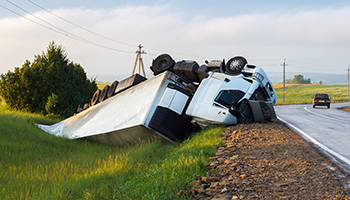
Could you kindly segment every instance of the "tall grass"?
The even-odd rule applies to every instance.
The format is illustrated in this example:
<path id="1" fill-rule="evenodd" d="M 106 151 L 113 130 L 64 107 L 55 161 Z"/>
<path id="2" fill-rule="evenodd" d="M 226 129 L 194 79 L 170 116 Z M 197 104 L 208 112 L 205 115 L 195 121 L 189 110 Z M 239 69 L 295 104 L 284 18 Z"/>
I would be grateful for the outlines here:
<path id="1" fill-rule="evenodd" d="M 275 88 L 278 98 L 277 104 L 312 104 L 313 98 L 316 93 L 326 93 L 330 96 L 331 100 L 331 102 L 335 103 L 336 102 L 349 102 L 350 100 L 348 96 L 347 85 L 310 85 L 312 84 L 304 85 L 292 85 L 292 86 L 287 84 L 286 86 L 285 93 L 285 102 L 283 102 L 283 89 L 284 88 L 279 85 Z"/>
<path id="2" fill-rule="evenodd" d="M 220 142 L 220 136 L 223 128 L 216 128 L 198 133 L 182 143 L 164 144 L 159 140 L 122 148 L 79 140 L 71 140 L 53 136 L 40 130 L 34 123 L 47 120 L 42 116 L 34 116 L 24 113 L 1 110 L 0 115 L 0 199 L 182 199 L 177 194 L 179 190 L 191 187 L 191 181 L 198 175 L 203 175 L 207 172 L 205 167 L 208 163 L 208 159 L 217 149 L 215 144 Z"/>

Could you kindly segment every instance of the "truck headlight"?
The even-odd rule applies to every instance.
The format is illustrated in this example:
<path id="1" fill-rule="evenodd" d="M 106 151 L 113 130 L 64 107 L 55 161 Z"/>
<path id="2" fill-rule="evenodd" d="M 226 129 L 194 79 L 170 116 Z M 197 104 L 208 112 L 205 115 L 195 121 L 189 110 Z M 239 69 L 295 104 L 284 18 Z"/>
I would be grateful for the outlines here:
<path id="1" fill-rule="evenodd" d="M 264 76 L 261 74 L 257 72 L 253 74 L 253 79 L 255 79 L 259 81 L 260 82 L 262 82 L 264 80 Z"/>

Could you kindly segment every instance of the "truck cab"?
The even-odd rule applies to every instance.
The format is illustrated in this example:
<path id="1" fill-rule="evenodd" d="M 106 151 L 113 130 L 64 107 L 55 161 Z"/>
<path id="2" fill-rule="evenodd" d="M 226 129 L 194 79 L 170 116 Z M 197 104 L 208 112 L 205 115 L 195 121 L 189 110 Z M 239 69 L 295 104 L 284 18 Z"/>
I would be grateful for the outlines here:
<path id="1" fill-rule="evenodd" d="M 190 116 L 202 127 L 215 124 L 223 124 L 230 125 L 240 123 L 245 123 L 253 121 L 258 121 L 266 119 L 272 119 L 276 117 L 273 107 L 277 100 L 277 96 L 271 82 L 262 68 L 252 65 L 245 65 L 241 72 L 233 75 L 219 72 L 209 72 L 207 77 L 202 80 L 193 97 L 186 112 L 186 115 Z"/>
<path id="2" fill-rule="evenodd" d="M 155 59 L 152 63 L 151 69 L 156 75 L 165 71 L 170 71 L 187 80 L 194 83 L 198 83 L 189 105 L 186 110 L 186 115 L 193 118 L 196 123 L 202 127 L 215 124 L 224 124 L 229 125 L 241 123 L 248 123 L 253 121 L 270 120 L 276 117 L 274 106 L 277 100 L 277 96 L 272 84 L 263 69 L 254 65 L 250 65 L 244 57 L 240 56 L 233 57 L 227 61 L 214 60 L 200 66 L 194 61 L 186 61 L 184 60 L 176 62 L 167 54 L 162 54 Z"/>
<path id="3" fill-rule="evenodd" d="M 171 71 L 178 75 L 192 82 L 198 83 L 192 99 L 186 111 L 186 115 L 193 118 L 196 123 L 203 127 L 215 124 L 224 124 L 229 125 L 241 123 L 248 123 L 253 121 L 270 120 L 276 117 L 274 106 L 277 100 L 277 96 L 272 84 L 263 69 L 254 65 L 250 65 L 244 57 L 240 56 L 236 56 L 226 61 L 214 60 L 205 64 L 200 66 L 194 61 L 182 61 L 176 62 L 167 54 L 163 54 L 154 59 L 151 68 L 155 75 L 167 71 Z"/>

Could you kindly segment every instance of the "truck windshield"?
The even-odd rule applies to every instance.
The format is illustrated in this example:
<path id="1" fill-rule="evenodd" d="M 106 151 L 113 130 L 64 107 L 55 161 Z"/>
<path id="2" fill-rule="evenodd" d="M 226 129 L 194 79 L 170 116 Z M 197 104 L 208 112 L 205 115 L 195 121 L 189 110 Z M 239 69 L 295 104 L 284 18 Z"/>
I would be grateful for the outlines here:
<path id="1" fill-rule="evenodd" d="M 237 90 L 222 90 L 217 96 L 214 101 L 224 106 L 229 108 L 230 107 L 239 101 L 245 94 L 244 92 Z"/>

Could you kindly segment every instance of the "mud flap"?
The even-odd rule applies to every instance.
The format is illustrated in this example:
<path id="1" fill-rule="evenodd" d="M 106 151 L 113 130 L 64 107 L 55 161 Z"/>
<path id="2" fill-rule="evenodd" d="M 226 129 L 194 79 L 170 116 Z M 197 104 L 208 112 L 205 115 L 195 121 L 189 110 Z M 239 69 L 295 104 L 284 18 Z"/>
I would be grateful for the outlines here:
<path id="1" fill-rule="evenodd" d="M 272 102 L 256 101 L 254 101 L 250 100 L 249 102 L 252 112 L 255 121 L 270 120 L 275 119 L 276 117 L 276 115 L 273 104 Z"/>
<path id="2" fill-rule="evenodd" d="M 244 99 L 236 105 L 231 107 L 228 111 L 237 118 L 237 123 L 249 123 L 254 121 L 271 120 L 277 117 L 272 103 L 273 102 L 256 101 Z"/>

